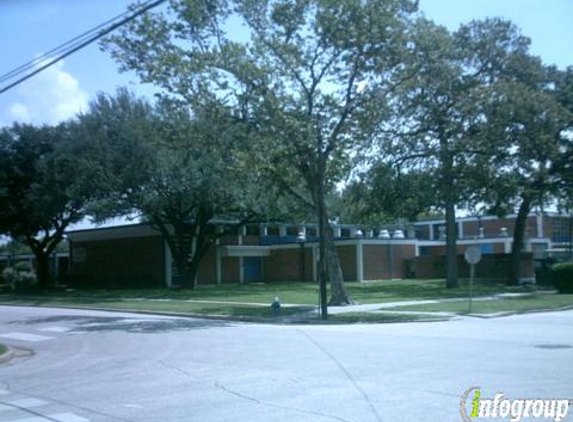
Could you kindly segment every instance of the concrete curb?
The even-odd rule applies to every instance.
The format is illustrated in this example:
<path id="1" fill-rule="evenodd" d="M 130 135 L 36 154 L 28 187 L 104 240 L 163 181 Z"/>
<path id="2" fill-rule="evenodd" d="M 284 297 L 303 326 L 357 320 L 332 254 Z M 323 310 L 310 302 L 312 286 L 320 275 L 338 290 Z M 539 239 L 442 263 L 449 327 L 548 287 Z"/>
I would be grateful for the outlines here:
<path id="1" fill-rule="evenodd" d="M 281 318 L 288 318 L 286 317 L 276 317 L 276 320 L 271 320 L 267 318 L 249 317 L 238 316 L 232 317 L 221 315 L 210 315 L 187 313 L 183 313 L 163 311 L 138 310 L 134 309 L 118 309 L 91 307 L 67 306 L 22 305 L 20 304 L 10 304 L 0 303 L 0 306 L 8 306 L 32 308 L 43 308 L 60 309 L 64 310 L 68 309 L 79 310 L 87 310 L 104 312 L 125 313 L 148 315 L 189 318 L 240 323 L 256 323 L 279 324 L 290 324 L 290 321 L 281 320 Z"/>
<path id="2" fill-rule="evenodd" d="M 151 311 L 124 309 L 117 309 L 90 307 L 56 306 L 15 305 L 7 304 L 0 304 L 0 306 L 7 306 L 28 307 L 35 308 L 39 307 L 57 309 L 89 310 L 102 312 L 125 313 L 148 315 L 190 318 L 233 323 L 247 323 L 279 325 L 349 325 L 357 323 L 372 324 L 376 324 L 379 322 L 345 322 L 328 320 L 324 321 L 318 318 L 295 319 L 292 316 L 278 317 L 274 320 L 265 318 L 249 317 L 230 317 L 219 315 L 208 315 L 159 311 Z M 435 320 L 430 319 L 410 322 L 442 322 L 456 319 L 458 318 L 447 318 L 439 317 Z M 411 323 L 407 321 L 400 321 L 400 323 Z"/>
<path id="3" fill-rule="evenodd" d="M 538 309 L 519 311 L 508 311 L 486 314 L 466 314 L 462 316 L 479 318 L 484 319 L 491 319 L 500 317 L 504 317 L 516 315 L 521 315 L 537 313 L 560 312 L 560 311 L 573 310 L 573 305 L 569 305 L 558 308 L 548 309 Z"/>

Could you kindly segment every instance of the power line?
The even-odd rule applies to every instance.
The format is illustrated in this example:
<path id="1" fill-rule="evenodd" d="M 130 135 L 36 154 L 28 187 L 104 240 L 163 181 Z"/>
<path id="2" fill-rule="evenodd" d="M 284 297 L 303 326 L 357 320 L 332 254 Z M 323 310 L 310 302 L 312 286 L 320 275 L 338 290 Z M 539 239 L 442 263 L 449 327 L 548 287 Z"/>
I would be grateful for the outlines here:
<path id="1" fill-rule="evenodd" d="M 78 44 L 83 39 L 89 35 L 122 17 L 132 12 L 128 10 L 116 16 L 97 26 L 46 52 L 42 54 L 30 61 L 18 67 L 7 73 L 0 76 L 0 82 L 11 79 L 40 63 L 48 59 L 55 54 L 66 50 L 66 49 Z"/>
<path id="2" fill-rule="evenodd" d="M 66 57 L 83 48 L 111 32 L 142 14 L 166 1 L 167 0 L 150 0 L 132 13 L 118 22 L 105 29 L 100 30 L 94 35 L 86 39 L 86 36 L 110 22 L 112 22 L 130 12 L 125 12 L 86 32 L 53 49 L 39 58 L 27 63 L 0 77 L 0 81 L 11 79 L 21 73 L 46 59 L 52 52 L 62 50 L 65 45 L 67 48 L 64 52 L 47 63 L 32 72 L 1 89 L 0 94 L 5 92 L 32 77 Z"/>

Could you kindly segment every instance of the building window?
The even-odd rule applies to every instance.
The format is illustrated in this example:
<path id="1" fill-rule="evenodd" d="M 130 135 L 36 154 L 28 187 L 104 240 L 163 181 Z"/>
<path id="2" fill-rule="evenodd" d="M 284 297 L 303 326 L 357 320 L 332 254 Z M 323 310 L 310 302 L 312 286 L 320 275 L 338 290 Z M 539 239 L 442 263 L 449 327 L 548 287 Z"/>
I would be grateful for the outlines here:
<path id="1" fill-rule="evenodd" d="M 491 254 L 495 253 L 495 249 L 493 244 L 481 244 L 480 246 L 480 250 L 482 254 Z"/>
<path id="2" fill-rule="evenodd" d="M 557 217 L 553 219 L 553 234 L 552 238 L 553 242 L 570 242 L 571 240 L 570 222 L 570 218 L 562 217 Z"/>

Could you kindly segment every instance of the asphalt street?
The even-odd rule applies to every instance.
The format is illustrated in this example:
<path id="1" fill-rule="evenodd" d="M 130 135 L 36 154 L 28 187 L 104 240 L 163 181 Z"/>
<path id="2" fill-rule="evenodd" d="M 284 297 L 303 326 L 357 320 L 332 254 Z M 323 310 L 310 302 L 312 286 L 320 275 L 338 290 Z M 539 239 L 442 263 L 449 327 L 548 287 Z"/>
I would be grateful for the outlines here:
<path id="1" fill-rule="evenodd" d="M 326 421 L 360 422 L 399 421 L 461 421 L 460 402 L 465 391 L 478 385 L 486 397 L 501 393 L 510 398 L 573 398 L 573 311 L 532 314 L 490 319 L 468 318 L 449 322 L 318 326 L 276 326 L 103 312 L 21 307 L 0 307 L 0 342 L 15 347 L 17 357 L 0 366 L 0 422 L 42 422 L 131 421 L 135 422 L 202 421 L 208 422 L 239 421 L 259 422 Z M 573 420 L 573 409 L 564 420 Z"/>

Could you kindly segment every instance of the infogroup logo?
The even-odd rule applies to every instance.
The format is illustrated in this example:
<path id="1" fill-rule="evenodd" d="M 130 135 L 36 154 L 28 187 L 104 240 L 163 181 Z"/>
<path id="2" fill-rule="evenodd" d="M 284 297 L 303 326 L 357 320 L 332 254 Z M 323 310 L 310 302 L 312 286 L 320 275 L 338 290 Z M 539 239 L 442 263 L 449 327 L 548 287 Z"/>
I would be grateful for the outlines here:
<path id="1" fill-rule="evenodd" d="M 460 403 L 460 408 L 462 419 L 466 422 L 475 422 L 475 418 L 506 418 L 513 422 L 518 422 L 523 418 L 549 418 L 556 422 L 562 421 L 568 413 L 569 407 L 573 401 L 569 399 L 506 399 L 503 393 L 498 393 L 492 398 L 482 398 L 481 387 L 471 387 L 462 395 L 462 399 Z"/>

